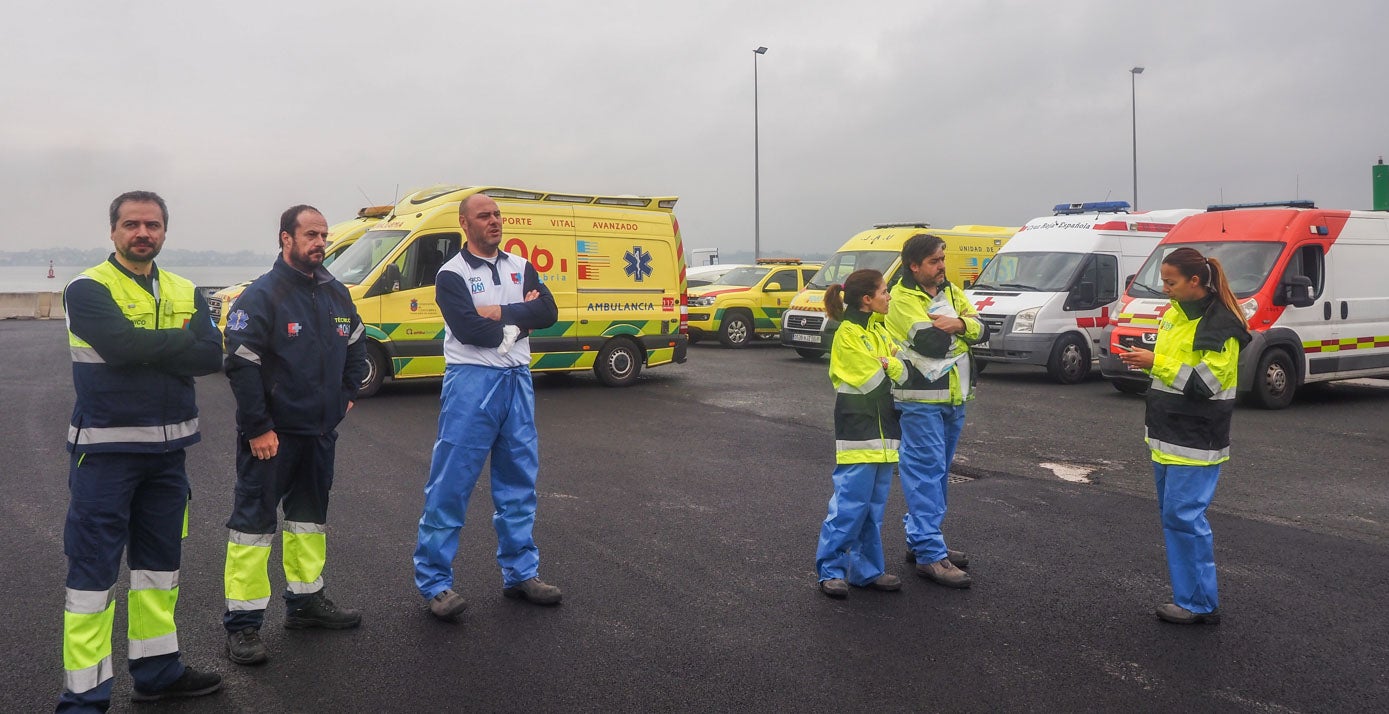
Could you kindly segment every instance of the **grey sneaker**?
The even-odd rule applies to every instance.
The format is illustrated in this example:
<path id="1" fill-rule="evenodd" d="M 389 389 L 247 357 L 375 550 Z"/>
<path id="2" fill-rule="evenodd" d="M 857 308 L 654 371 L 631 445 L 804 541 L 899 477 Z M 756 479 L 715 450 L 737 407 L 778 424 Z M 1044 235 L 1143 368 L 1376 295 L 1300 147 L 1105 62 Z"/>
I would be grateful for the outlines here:
<path id="1" fill-rule="evenodd" d="M 182 675 L 163 689 L 155 692 L 145 692 L 137 688 L 133 690 L 131 699 L 138 702 L 155 701 L 163 699 L 193 697 L 206 695 L 215 692 L 221 688 L 221 676 L 215 673 L 198 671 L 192 667 L 186 666 Z"/>
<path id="2" fill-rule="evenodd" d="M 1219 624 L 1221 617 L 1218 608 L 1208 613 L 1195 613 L 1172 603 L 1166 603 L 1156 609 L 1155 614 L 1159 619 L 1169 623 L 1186 625 L 1201 624 Z"/>
<path id="3" fill-rule="evenodd" d="M 430 599 L 428 604 L 431 614 L 442 620 L 453 622 L 461 616 L 468 604 L 464 598 L 451 589 L 446 589 Z"/>
<path id="4" fill-rule="evenodd" d="M 535 604 L 546 605 L 552 605 L 560 603 L 562 596 L 560 588 L 544 583 L 537 576 L 511 587 L 503 588 L 503 595 L 508 598 L 525 600 Z"/>
<path id="5" fill-rule="evenodd" d="M 834 578 L 835 579 L 824 580 L 819 582 L 819 588 L 826 596 L 836 599 L 843 599 L 847 598 L 849 591 L 847 583 L 844 579 Z"/>
<path id="6" fill-rule="evenodd" d="M 952 564 L 948 558 L 929 564 L 918 564 L 916 567 L 917 575 L 947 587 L 962 589 L 970 587 L 972 581 L 969 575 Z"/>
<path id="7" fill-rule="evenodd" d="M 227 638 L 226 651 L 228 659 L 237 665 L 254 665 L 263 663 L 268 660 L 268 652 L 256 628 L 246 627 L 239 631 L 228 634 Z"/>
<path id="8" fill-rule="evenodd" d="M 961 551 L 947 549 L 947 559 L 956 567 L 962 569 L 968 569 L 970 561 L 968 555 Z M 905 556 L 905 562 L 909 564 L 917 564 L 917 558 L 914 552 L 908 547 Z"/>

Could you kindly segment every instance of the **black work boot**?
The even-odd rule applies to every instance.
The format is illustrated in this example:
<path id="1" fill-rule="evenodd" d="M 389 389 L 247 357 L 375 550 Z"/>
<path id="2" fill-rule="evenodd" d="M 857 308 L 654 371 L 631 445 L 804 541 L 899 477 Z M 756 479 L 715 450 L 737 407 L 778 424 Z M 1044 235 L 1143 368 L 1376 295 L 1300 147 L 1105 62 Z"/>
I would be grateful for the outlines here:
<path id="1" fill-rule="evenodd" d="M 215 673 L 198 671 L 192 667 L 186 666 L 182 675 L 168 686 L 156 692 L 145 692 L 137 688 L 132 691 L 132 701 L 154 701 L 171 698 L 180 698 L 201 696 L 213 693 L 221 688 L 221 676 Z"/>
<path id="2" fill-rule="evenodd" d="M 226 651 L 229 660 L 236 664 L 243 665 L 252 665 L 264 663 L 268 658 L 268 652 L 256 628 L 247 627 L 236 632 L 228 633 Z"/>
<path id="3" fill-rule="evenodd" d="M 285 627 L 289 629 L 307 629 L 311 628 L 332 629 L 351 629 L 359 626 L 361 621 L 360 611 L 337 607 L 321 590 L 310 596 L 292 611 L 287 613 Z"/>

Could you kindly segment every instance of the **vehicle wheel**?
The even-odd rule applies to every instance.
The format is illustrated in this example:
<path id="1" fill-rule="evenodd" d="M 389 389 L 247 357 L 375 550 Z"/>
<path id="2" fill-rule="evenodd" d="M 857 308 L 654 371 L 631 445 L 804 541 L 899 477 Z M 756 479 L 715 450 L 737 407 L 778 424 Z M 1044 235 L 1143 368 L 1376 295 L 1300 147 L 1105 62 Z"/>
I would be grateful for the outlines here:
<path id="1" fill-rule="evenodd" d="M 637 380 L 643 364 L 643 357 L 640 349 L 631 339 L 619 338 L 610 339 L 600 351 L 593 368 L 596 375 L 605 386 L 616 387 L 629 386 Z"/>
<path id="2" fill-rule="evenodd" d="M 988 360 L 985 360 L 976 358 L 973 362 L 973 367 L 975 374 L 982 374 L 990 363 Z"/>
<path id="3" fill-rule="evenodd" d="M 358 394 L 358 398 L 365 398 L 375 395 L 390 372 L 389 361 L 383 348 L 375 343 L 369 342 L 366 348 L 367 375 L 363 378 Z"/>
<path id="4" fill-rule="evenodd" d="M 1287 352 L 1280 349 L 1268 349 L 1260 358 L 1255 374 L 1250 397 L 1253 404 L 1265 409 L 1275 410 L 1286 408 L 1291 404 L 1297 385 L 1297 373 Z"/>
<path id="5" fill-rule="evenodd" d="M 1126 394 L 1139 395 L 1144 395 L 1148 388 L 1149 384 L 1140 380 L 1124 379 L 1111 379 L 1111 385 L 1118 391 Z"/>
<path id="6" fill-rule="evenodd" d="M 803 359 L 811 361 L 819 361 L 825 353 L 818 350 L 803 348 L 795 348 L 796 353 Z"/>
<path id="7" fill-rule="evenodd" d="M 748 313 L 740 311 L 731 311 L 725 314 L 719 334 L 720 341 L 725 347 L 740 348 L 747 346 L 751 341 L 755 333 L 755 329 L 751 317 Z"/>
<path id="8" fill-rule="evenodd" d="M 1054 346 L 1047 364 L 1047 370 L 1052 379 L 1062 384 L 1075 384 L 1085 379 L 1091 369 L 1091 355 L 1084 341 L 1079 335 L 1069 334 L 1060 338 Z"/>

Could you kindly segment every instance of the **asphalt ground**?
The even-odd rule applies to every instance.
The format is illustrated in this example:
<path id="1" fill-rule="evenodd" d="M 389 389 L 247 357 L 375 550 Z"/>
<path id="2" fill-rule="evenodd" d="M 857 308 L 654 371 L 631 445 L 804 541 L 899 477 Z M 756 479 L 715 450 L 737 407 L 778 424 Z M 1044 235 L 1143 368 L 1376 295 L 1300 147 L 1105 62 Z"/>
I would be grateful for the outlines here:
<path id="1" fill-rule="evenodd" d="M 198 700 L 141 705 L 143 711 L 631 711 L 635 710 L 1138 711 L 1382 711 L 1389 707 L 1384 601 L 1389 559 L 1386 530 L 1389 385 L 1371 381 L 1317 390 L 1285 412 L 1239 410 L 1234 451 L 1212 509 L 1224 622 L 1216 627 L 1183 628 L 1157 622 L 1151 608 L 1169 598 L 1161 537 L 1141 429 L 1142 405 L 1096 379 L 1069 388 L 1047 383 L 1040 370 L 992 366 L 982 377 L 961 447 L 946 528 L 952 546 L 971 552 L 974 588 L 955 592 L 918 579 L 902 560 L 901 497 L 895 485 L 884 529 L 890 569 L 906 581 L 898 594 L 855 590 L 847 601 L 828 600 L 815 589 L 814 545 L 830 491 L 832 398 L 824 368 L 773 344 L 735 351 L 700 344 L 691 349 L 689 364 L 652 369 L 631 389 L 605 389 L 590 375 L 536 378 L 542 464 L 537 536 L 545 579 L 565 588 L 564 605 L 546 609 L 502 598 L 485 484 L 474 496 L 457 563 L 457 587 L 472 603 L 461 625 L 433 621 L 412 586 L 410 560 L 437 413 L 438 382 L 393 385 L 359 404 L 342 426 L 330 516 L 327 594 L 365 613 L 361 629 L 342 632 L 285 631 L 282 602 L 273 601 L 263 631 L 272 659 L 265 667 L 239 668 L 223 658 L 221 576 L 233 475 L 233 402 L 224 377 L 198 380 L 204 442 L 188 451 L 194 502 L 181 575 L 180 638 L 186 661 L 224 674 L 224 691 Z M 9 615 L 0 619 L 0 709 L 48 710 L 60 691 L 66 455 L 62 443 L 71 406 L 71 380 L 62 323 L 0 321 L 0 470 L 3 480 L 0 594 Z M 115 711 L 130 711 L 122 607 L 117 610 Z M 277 544 L 270 577 L 282 588 Z"/>

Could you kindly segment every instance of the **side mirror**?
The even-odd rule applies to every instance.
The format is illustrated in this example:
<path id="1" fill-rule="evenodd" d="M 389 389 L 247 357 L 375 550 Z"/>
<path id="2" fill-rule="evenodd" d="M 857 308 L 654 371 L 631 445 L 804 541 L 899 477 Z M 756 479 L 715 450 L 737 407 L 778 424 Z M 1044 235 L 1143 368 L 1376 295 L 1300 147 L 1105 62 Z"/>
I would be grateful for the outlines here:
<path id="1" fill-rule="evenodd" d="M 1297 307 L 1311 307 L 1315 302 L 1312 296 L 1312 282 L 1309 277 L 1302 275 L 1294 275 L 1286 278 L 1281 285 L 1275 304 L 1282 304 Z"/>
<path id="2" fill-rule="evenodd" d="M 371 297 L 386 294 L 400 290 L 402 281 L 402 277 L 398 266 L 393 263 L 386 266 L 381 276 L 373 285 L 370 290 L 366 293 L 365 297 Z"/>
<path id="3" fill-rule="evenodd" d="M 1124 283 L 1124 292 L 1127 292 L 1128 289 L 1132 284 L 1136 278 L 1136 274 L 1130 274 L 1125 278 Z"/>
<path id="4" fill-rule="evenodd" d="M 967 290 L 973 287 L 975 280 L 968 280 L 963 281 L 963 289 Z"/>

